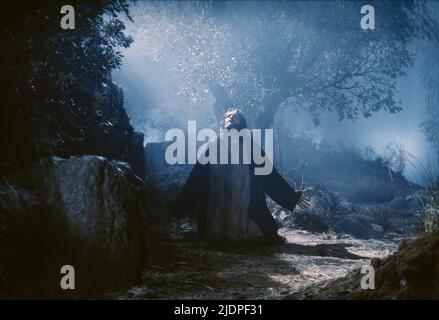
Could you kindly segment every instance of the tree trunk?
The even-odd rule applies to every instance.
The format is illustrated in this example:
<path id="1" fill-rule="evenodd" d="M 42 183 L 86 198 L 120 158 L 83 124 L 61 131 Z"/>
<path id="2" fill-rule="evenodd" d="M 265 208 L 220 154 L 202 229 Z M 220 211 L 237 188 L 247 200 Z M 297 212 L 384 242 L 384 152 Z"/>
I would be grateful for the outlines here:
<path id="1" fill-rule="evenodd" d="M 212 94 L 216 99 L 216 100 L 213 106 L 215 116 L 219 123 L 222 119 L 224 114 L 227 109 L 234 106 L 234 104 L 232 100 L 229 96 L 225 89 L 225 88 L 220 85 L 212 83 L 209 83 L 209 88 Z"/>
<path id="2" fill-rule="evenodd" d="M 287 98 L 279 94 L 273 94 L 263 99 L 262 104 L 262 111 L 257 114 L 254 125 L 255 128 L 263 129 L 272 127 L 275 115 L 280 105 L 280 104 Z"/>

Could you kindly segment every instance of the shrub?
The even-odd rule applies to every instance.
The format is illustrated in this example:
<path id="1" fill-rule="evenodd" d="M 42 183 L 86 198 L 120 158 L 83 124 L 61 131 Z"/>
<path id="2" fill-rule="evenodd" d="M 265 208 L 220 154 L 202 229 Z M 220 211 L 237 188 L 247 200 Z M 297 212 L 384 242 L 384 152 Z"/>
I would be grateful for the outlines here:
<path id="1" fill-rule="evenodd" d="M 427 201 L 424 206 L 422 217 L 422 224 L 425 232 L 439 232 L 439 197 L 438 188 L 436 182 L 427 188 Z"/>

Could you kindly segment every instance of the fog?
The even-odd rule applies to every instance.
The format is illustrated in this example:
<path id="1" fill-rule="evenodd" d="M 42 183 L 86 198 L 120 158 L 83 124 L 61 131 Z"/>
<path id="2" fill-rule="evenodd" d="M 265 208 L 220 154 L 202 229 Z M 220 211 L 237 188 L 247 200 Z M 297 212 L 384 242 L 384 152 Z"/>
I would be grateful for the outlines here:
<path id="1" fill-rule="evenodd" d="M 216 99 L 212 94 L 209 86 L 201 81 L 197 84 L 197 74 L 186 74 L 181 62 L 181 54 L 187 38 L 181 37 L 173 27 L 178 26 L 178 19 L 172 20 L 165 17 L 170 13 L 161 9 L 152 14 L 145 21 L 144 10 L 149 5 L 141 2 L 131 6 L 134 22 L 125 21 L 128 34 L 133 36 L 134 42 L 130 47 L 122 52 L 124 56 L 121 69 L 113 71 L 113 80 L 123 87 L 125 106 L 134 128 L 145 134 L 145 143 L 163 141 L 166 131 L 171 128 L 186 128 L 188 120 L 196 120 L 199 129 L 206 127 L 216 128 L 218 121 L 215 115 L 214 104 Z M 321 110 L 320 115 L 320 122 L 315 125 L 314 117 L 309 111 L 294 107 L 281 107 L 275 112 L 272 129 L 290 134 L 310 134 L 316 142 L 326 140 L 335 146 L 351 145 L 361 150 L 369 146 L 379 155 L 388 143 L 397 143 L 419 160 L 436 174 L 437 162 L 436 153 L 426 141 L 420 125 L 426 118 L 425 111 L 425 91 L 420 82 L 422 75 L 419 65 L 419 61 L 415 59 L 415 64 L 405 70 L 408 75 L 398 77 L 395 92 L 395 100 L 400 100 L 402 110 L 394 114 L 383 110 L 373 113 L 371 117 L 339 120 L 337 112 Z M 227 46 L 227 29 L 216 28 L 215 24 L 224 20 L 227 27 L 227 15 L 221 16 L 217 10 L 215 20 L 207 19 L 193 22 L 199 30 L 201 35 L 204 31 L 209 37 L 220 33 L 221 37 L 215 38 L 215 42 L 207 42 L 206 46 Z M 228 53 L 219 53 L 224 55 L 216 60 L 211 69 L 202 72 L 215 72 L 216 63 L 223 73 L 211 77 L 222 77 L 221 81 L 227 81 L 228 73 L 232 68 L 235 77 L 240 78 L 240 68 L 233 64 L 235 60 L 233 55 L 230 67 L 224 68 Z M 406 179 L 420 184 L 424 182 L 418 171 L 409 162 L 404 171 Z M 182 13 L 181 24 L 185 29 L 191 22 L 191 8 Z M 306 37 L 311 31 L 302 23 L 304 30 L 295 28 L 293 36 Z M 171 41 L 174 46 L 169 49 L 164 48 L 166 41 Z M 231 33 L 236 37 L 240 29 L 235 26 Z M 208 55 L 217 51 L 207 48 L 204 52 Z M 417 46 L 412 44 L 411 50 L 416 52 Z M 196 64 L 196 61 L 186 60 L 188 64 Z M 204 8 L 193 10 L 194 15 Z M 250 50 L 247 59 L 252 59 Z M 234 47 L 235 43 L 230 43 L 230 48 Z M 244 19 L 240 24 L 247 25 Z M 247 24 L 252 26 L 253 20 Z M 236 10 L 242 8 L 237 5 Z"/>
<path id="2" fill-rule="evenodd" d="M 423 133 L 420 128 L 421 123 L 426 119 L 425 108 L 425 91 L 420 83 L 419 75 L 416 65 L 407 72 L 407 77 L 399 78 L 397 98 L 401 100 L 403 109 L 399 113 L 393 114 L 385 112 L 379 112 L 370 118 L 360 118 L 354 121 L 339 121 L 337 116 L 333 113 L 326 112 L 318 126 L 314 125 L 310 116 L 305 112 L 296 112 L 289 110 L 281 109 L 276 116 L 276 121 L 285 127 L 290 126 L 291 120 L 295 124 L 293 129 L 296 133 L 306 132 L 313 136 L 317 142 L 326 140 L 335 146 L 354 146 L 361 150 L 370 146 L 378 154 L 382 154 L 386 146 L 390 143 L 395 143 L 403 146 L 406 151 L 418 159 L 430 171 L 437 175 L 437 154 L 433 147 L 427 142 Z M 417 165 L 414 161 L 409 161 L 404 171 L 405 178 L 421 185 L 425 184 L 424 177 L 419 173 Z"/>

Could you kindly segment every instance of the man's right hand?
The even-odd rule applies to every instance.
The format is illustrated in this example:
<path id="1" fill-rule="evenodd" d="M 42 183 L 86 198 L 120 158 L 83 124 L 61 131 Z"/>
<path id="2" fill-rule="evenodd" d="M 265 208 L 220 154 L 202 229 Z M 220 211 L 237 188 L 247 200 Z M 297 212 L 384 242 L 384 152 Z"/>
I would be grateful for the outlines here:
<path id="1" fill-rule="evenodd" d="M 307 198 L 303 195 L 302 195 L 298 202 L 298 204 L 301 209 L 305 209 L 309 207 L 310 203 L 310 199 Z"/>

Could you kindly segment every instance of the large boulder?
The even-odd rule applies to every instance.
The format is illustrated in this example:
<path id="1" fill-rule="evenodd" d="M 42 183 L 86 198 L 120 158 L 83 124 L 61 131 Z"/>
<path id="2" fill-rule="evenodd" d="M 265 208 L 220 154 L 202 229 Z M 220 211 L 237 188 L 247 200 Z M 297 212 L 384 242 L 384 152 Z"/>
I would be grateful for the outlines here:
<path id="1" fill-rule="evenodd" d="M 396 198 L 389 202 L 371 205 L 359 204 L 353 204 L 339 194 L 323 186 L 316 186 L 307 194 L 311 199 L 311 204 L 309 208 L 305 209 L 296 208 L 293 214 L 289 213 L 285 210 L 282 210 L 271 201 L 269 203 L 276 218 L 281 225 L 288 228 L 296 228 L 306 230 L 312 232 L 324 232 L 331 230 L 337 233 L 348 234 L 358 238 L 380 238 L 384 237 L 386 233 L 395 233 L 406 236 L 412 236 L 416 230 L 416 226 L 420 219 L 422 208 L 422 198 L 426 197 L 419 191 L 411 195 Z"/>
<path id="2" fill-rule="evenodd" d="M 362 238 L 368 238 L 373 234 L 373 230 L 366 216 L 364 216 L 358 208 L 352 204 L 343 197 L 336 193 L 322 186 L 316 186 L 308 193 L 311 200 L 311 204 L 309 208 L 301 210 L 298 206 L 293 214 L 285 214 L 282 220 L 275 210 L 275 215 L 283 226 L 289 228 L 296 228 L 314 232 L 326 232 L 330 230 L 339 233 L 349 234 L 355 237 Z"/>
<path id="3" fill-rule="evenodd" d="M 76 289 L 74 293 L 83 296 L 87 296 L 125 288 L 137 280 L 146 261 L 146 250 L 147 194 L 142 180 L 136 176 L 127 164 L 95 156 L 85 156 L 63 159 L 54 157 L 40 161 L 14 179 L 16 184 L 32 192 L 43 205 L 46 225 L 37 224 L 47 233 L 43 242 L 36 238 L 30 249 L 38 252 L 38 257 L 47 263 L 44 277 L 47 277 L 47 287 L 51 294 L 74 294 L 70 292 L 62 292 L 59 287 L 61 265 L 72 265 L 76 272 Z M 34 215 L 27 223 L 36 223 L 39 219 L 39 215 Z"/>

